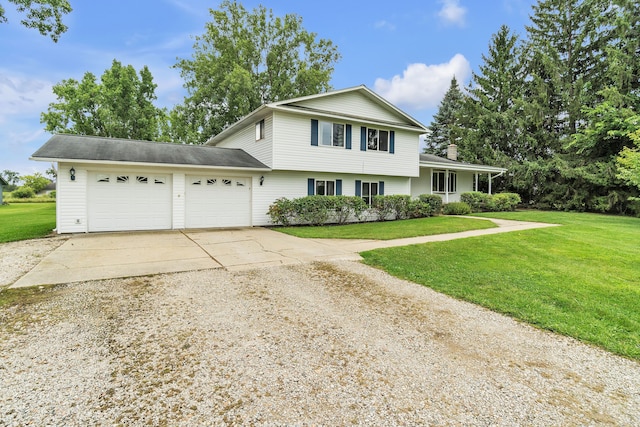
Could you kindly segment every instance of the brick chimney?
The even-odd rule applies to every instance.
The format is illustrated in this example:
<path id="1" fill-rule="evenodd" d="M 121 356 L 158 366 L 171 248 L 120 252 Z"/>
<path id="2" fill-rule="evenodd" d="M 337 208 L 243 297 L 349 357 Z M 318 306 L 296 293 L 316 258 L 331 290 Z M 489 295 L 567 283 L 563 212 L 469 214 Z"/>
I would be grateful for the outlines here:
<path id="1" fill-rule="evenodd" d="M 457 161 L 457 145 L 453 144 L 449 144 L 447 148 L 447 158 L 450 160 Z"/>

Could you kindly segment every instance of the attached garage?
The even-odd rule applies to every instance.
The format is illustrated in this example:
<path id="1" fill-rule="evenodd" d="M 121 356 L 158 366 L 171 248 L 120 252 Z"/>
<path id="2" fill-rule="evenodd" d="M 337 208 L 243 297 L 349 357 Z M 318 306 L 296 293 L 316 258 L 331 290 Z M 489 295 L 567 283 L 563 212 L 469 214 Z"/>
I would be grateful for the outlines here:
<path id="1" fill-rule="evenodd" d="M 93 172 L 88 172 L 88 188 L 87 197 L 88 217 L 87 221 L 88 231 L 151 230 L 168 229 L 172 228 L 172 195 L 171 174 L 152 174 L 143 172 L 127 171 L 120 171 L 115 173 Z"/>
<path id="2" fill-rule="evenodd" d="M 222 175 L 189 175 L 186 179 L 186 214 L 185 222 L 186 228 L 201 228 L 251 226 L 251 177 L 233 177 Z"/>
<path id="3" fill-rule="evenodd" d="M 68 233 L 227 227 L 252 226 L 252 183 L 270 169 L 243 150 L 208 146 L 174 144 L 65 134 L 55 135 L 31 157 L 35 160 L 58 163 L 56 218 L 57 233 Z"/>

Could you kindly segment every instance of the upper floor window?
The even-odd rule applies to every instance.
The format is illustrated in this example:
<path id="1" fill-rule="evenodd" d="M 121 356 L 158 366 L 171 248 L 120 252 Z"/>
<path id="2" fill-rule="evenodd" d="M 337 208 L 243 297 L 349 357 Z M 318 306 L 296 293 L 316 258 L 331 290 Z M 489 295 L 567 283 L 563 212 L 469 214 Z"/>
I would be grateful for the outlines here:
<path id="1" fill-rule="evenodd" d="M 448 192 L 449 193 L 455 193 L 457 190 L 457 176 L 455 172 L 438 171 L 434 171 L 432 177 L 432 191 L 442 193 Z"/>
<path id="2" fill-rule="evenodd" d="M 344 147 L 345 141 L 345 125 L 343 124 L 326 122 L 319 122 L 319 136 L 320 144 L 324 146 Z"/>
<path id="3" fill-rule="evenodd" d="M 328 122 L 324 121 L 319 121 L 315 119 L 311 119 L 311 145 L 314 146 L 339 147 L 350 150 L 352 146 L 352 126 L 349 124 Z"/>
<path id="4" fill-rule="evenodd" d="M 374 151 L 382 151 L 386 152 L 389 151 L 389 131 L 369 128 L 367 130 L 367 150 Z"/>
<path id="5" fill-rule="evenodd" d="M 258 141 L 264 139 L 264 133 L 265 123 L 264 119 L 262 120 L 261 120 L 255 124 L 255 135 L 256 141 Z"/>

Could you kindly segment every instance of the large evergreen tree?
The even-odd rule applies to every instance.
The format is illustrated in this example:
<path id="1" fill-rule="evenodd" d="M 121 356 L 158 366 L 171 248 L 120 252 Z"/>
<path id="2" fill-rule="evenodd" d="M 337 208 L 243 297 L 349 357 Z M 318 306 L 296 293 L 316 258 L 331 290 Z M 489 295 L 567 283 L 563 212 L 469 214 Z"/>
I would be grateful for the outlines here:
<path id="1" fill-rule="evenodd" d="M 449 144 L 459 144 L 461 137 L 461 122 L 459 117 L 459 113 L 462 108 L 463 96 L 455 76 L 453 76 L 449 88 L 439 106 L 438 112 L 434 115 L 433 120 L 428 128 L 429 132 L 425 139 L 426 145 L 424 149 L 425 153 L 433 154 L 444 157 L 447 153 L 447 148 Z"/>
<path id="2" fill-rule="evenodd" d="M 192 59 L 180 59 L 176 66 L 181 71 L 188 94 L 183 105 L 177 108 L 172 114 L 172 130 L 175 138 L 184 142 L 202 143 L 225 128 L 264 103 L 323 92 L 330 89 L 330 79 L 339 54 L 331 41 L 317 38 L 316 34 L 306 31 L 302 25 L 302 18 L 290 13 L 282 17 L 275 17 L 272 11 L 260 6 L 251 12 L 235 1 L 224 0 L 218 10 L 211 10 L 212 22 L 206 23 L 206 33 L 196 38 Z"/>
<path id="3" fill-rule="evenodd" d="M 637 2 L 619 0 L 614 2 L 604 2 L 603 12 L 598 16 L 598 34 L 594 43 L 601 47 L 600 51 L 597 78 L 592 78 L 588 83 L 595 92 L 593 97 L 595 104 L 585 103 L 582 108 L 583 118 L 582 125 L 565 145 L 567 166 L 565 175 L 572 181 L 568 191 L 572 199 L 571 209 L 578 207 L 589 210 L 623 212 L 628 210 L 630 197 L 637 195 L 637 189 L 620 179 L 617 172 L 616 159 L 621 151 L 633 146 L 630 136 L 638 127 L 636 116 L 640 103 L 640 98 L 638 92 L 640 63 L 638 33 L 640 6 Z"/>
<path id="4" fill-rule="evenodd" d="M 636 191 L 621 179 L 620 151 L 635 159 L 630 135 L 634 135 L 634 118 L 640 108 L 640 24 L 640 4 L 631 0 L 540 0 L 534 7 L 521 50 L 514 48 L 516 42 L 503 27 L 494 37 L 478 74 L 474 76 L 461 115 L 464 136 L 460 153 L 467 160 L 500 165 L 510 169 L 504 182 L 508 190 L 519 192 L 524 200 L 537 206 L 549 208 L 625 212 L 632 204 L 627 201 Z"/>
<path id="5" fill-rule="evenodd" d="M 510 167 L 527 155 L 527 151 L 521 149 L 521 135 L 518 131 L 519 101 L 523 85 L 521 68 L 517 51 L 518 39 L 507 26 L 503 26 L 492 38 L 488 54 L 482 56 L 483 60 L 478 73 L 473 72 L 472 81 L 468 91 L 469 96 L 463 97 L 463 106 L 459 119 L 465 132 L 458 150 L 461 160 L 504 167 Z"/>
<path id="6" fill-rule="evenodd" d="M 583 116 L 581 110 L 584 105 L 593 105 L 595 97 L 594 88 L 601 86 L 602 68 L 600 62 L 602 47 L 598 33 L 600 14 L 605 12 L 608 1 L 596 0 L 542 0 L 533 6 L 532 24 L 526 27 L 528 35 L 527 49 L 530 53 L 530 60 L 542 63 L 545 75 L 539 75 L 537 67 L 530 67 L 531 75 L 540 79 L 540 83 L 548 83 L 547 90 L 550 96 L 559 97 L 561 109 L 556 112 L 560 131 L 560 136 L 565 137 L 574 133 Z"/>

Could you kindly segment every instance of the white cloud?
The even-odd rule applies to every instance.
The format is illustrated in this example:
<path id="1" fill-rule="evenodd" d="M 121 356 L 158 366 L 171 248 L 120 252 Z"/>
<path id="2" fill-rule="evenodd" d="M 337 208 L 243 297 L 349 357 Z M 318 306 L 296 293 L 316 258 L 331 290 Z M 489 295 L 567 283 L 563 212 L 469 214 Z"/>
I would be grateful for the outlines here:
<path id="1" fill-rule="evenodd" d="M 471 68 L 467 59 L 462 54 L 457 54 L 446 63 L 431 65 L 420 63 L 410 64 L 403 72 L 402 76 L 396 75 L 390 80 L 379 78 L 374 82 L 374 90 L 390 102 L 397 105 L 417 109 L 424 109 L 437 107 L 450 85 L 451 80 L 454 75 L 461 87 L 471 74 Z"/>
<path id="2" fill-rule="evenodd" d="M 385 20 L 382 20 L 375 23 L 375 28 L 382 29 L 386 29 L 392 31 L 396 30 L 396 26 L 392 23 Z"/>
<path id="3" fill-rule="evenodd" d="M 459 0 L 441 0 L 442 7 L 438 13 L 438 15 L 444 23 L 446 25 L 451 25 L 464 26 L 465 22 L 465 16 L 467 12 L 467 9 L 459 5 Z"/>
<path id="4" fill-rule="evenodd" d="M 9 116 L 34 115 L 39 116 L 39 114 L 47 109 L 49 103 L 55 101 L 55 96 L 52 92 L 52 83 L 44 80 L 27 76 L 12 74 L 5 70 L 0 70 L 0 97 L 3 101 L 0 104 L 0 123 L 6 123 Z"/>

